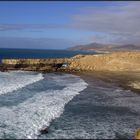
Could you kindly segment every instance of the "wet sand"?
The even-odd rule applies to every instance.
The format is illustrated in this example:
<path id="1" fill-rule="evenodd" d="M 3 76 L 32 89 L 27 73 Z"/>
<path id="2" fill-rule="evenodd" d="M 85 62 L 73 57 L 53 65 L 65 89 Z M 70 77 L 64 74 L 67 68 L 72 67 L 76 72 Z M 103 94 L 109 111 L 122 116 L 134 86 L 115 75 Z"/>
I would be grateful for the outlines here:
<path id="1" fill-rule="evenodd" d="M 138 93 L 140 92 L 138 90 L 135 94 L 134 89 L 127 86 L 128 81 L 132 81 L 139 80 L 138 76 L 139 73 L 132 74 L 128 72 L 126 73 L 113 73 L 105 72 L 107 73 L 99 72 L 75 72 L 71 74 L 79 75 L 87 84 L 88 82 L 88 87 L 84 90 L 78 95 L 65 106 L 65 110 L 61 116 L 53 121 L 48 129 L 49 133 L 40 137 L 43 138 L 49 138 L 53 139 L 57 138 L 61 139 L 66 138 L 74 139 L 78 138 L 85 139 L 133 139 L 135 130 L 139 127 L 139 120 L 140 110 L 139 105 L 140 105 L 139 101 L 140 97 Z"/>
<path id="2" fill-rule="evenodd" d="M 136 93 L 140 93 L 140 72 L 133 72 L 129 71 L 125 72 L 111 72 L 107 71 L 105 72 L 82 72 L 72 73 L 80 76 L 82 76 L 80 77 L 84 79 L 84 80 L 88 82 L 89 81 L 91 81 L 92 77 L 97 79 L 102 80 L 105 82 L 109 83 L 113 83 L 122 88 L 125 90 L 130 90 Z"/>

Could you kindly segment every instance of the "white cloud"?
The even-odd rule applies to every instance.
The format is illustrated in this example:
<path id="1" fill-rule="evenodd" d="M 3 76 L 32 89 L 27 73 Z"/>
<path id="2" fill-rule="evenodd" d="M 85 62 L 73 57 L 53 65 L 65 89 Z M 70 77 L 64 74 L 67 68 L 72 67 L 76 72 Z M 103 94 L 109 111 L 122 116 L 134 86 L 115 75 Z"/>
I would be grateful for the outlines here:
<path id="1" fill-rule="evenodd" d="M 137 2 L 136 4 L 132 3 L 133 4 L 129 3 L 129 4 L 124 6 L 124 5 L 117 7 L 119 6 L 114 6 L 103 8 L 90 8 L 86 10 L 84 10 L 84 13 L 80 13 L 76 15 L 73 16 L 73 27 L 76 27 L 83 28 L 95 31 L 108 32 L 115 33 L 119 33 L 119 32 L 128 34 L 131 33 L 140 33 L 140 30 L 138 30 L 140 25 L 140 1 L 139 3 Z"/>
<path id="2" fill-rule="evenodd" d="M 96 7 L 96 6 L 79 9 L 81 10 L 76 14 L 74 14 L 71 18 L 71 22 L 64 25 L 60 24 L 50 24 L 52 25 L 46 24 L 0 24 L 0 31 L 19 30 L 26 30 L 26 29 L 34 31 L 42 31 L 48 29 L 55 29 L 53 28 L 60 29 L 65 29 L 66 33 L 68 28 L 69 29 L 81 30 L 93 32 L 93 36 L 91 36 L 91 41 L 103 42 L 112 43 L 123 43 L 123 44 L 127 43 L 140 44 L 140 2 L 137 1 L 133 2 L 119 2 L 116 1 L 112 2 L 107 6 L 100 6 Z M 86 41 L 88 37 L 85 34 L 85 39 Z M 95 34 L 98 32 L 100 34 Z M 84 39 L 80 39 L 83 41 L 84 41 Z M 81 37 L 77 35 L 80 38 Z M 72 35 L 71 33 L 70 36 Z"/>
<path id="3" fill-rule="evenodd" d="M 114 40 L 118 41 L 118 37 L 120 40 L 120 42 L 125 42 L 129 41 L 129 43 L 132 39 L 132 42 L 140 43 L 140 40 L 136 39 L 139 38 L 140 38 L 140 2 L 126 2 L 126 4 L 123 3 L 122 6 L 120 3 L 114 2 L 114 4 L 113 6 L 101 7 L 89 7 L 80 11 L 80 13 L 78 13 L 72 17 L 72 21 L 71 26 L 74 28 L 78 29 L 87 30 L 95 32 L 102 32 L 108 34 L 112 34 L 110 35 L 114 36 Z"/>

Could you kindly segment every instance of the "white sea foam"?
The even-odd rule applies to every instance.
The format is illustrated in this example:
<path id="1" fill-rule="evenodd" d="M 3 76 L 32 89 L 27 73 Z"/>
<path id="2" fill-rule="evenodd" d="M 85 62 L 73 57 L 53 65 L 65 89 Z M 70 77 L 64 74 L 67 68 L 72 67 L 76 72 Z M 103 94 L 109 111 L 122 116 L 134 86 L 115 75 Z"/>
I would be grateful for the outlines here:
<path id="1" fill-rule="evenodd" d="M 13 92 L 13 91 L 24 87 L 28 85 L 38 81 L 42 79 L 43 79 L 43 75 L 41 73 L 37 74 L 36 75 L 30 72 L 15 71 L 11 72 L 13 71 L 9 72 L 0 72 L 0 95 L 3 94 L 5 94 L 9 92 Z"/>
<path id="2" fill-rule="evenodd" d="M 86 84 L 83 80 L 76 76 L 68 75 L 60 75 L 62 76 L 56 75 L 51 75 L 52 79 L 59 85 L 60 83 L 66 87 L 61 90 L 49 90 L 43 91 L 35 95 L 24 102 L 19 104 L 19 105 L 11 107 L 4 107 L 0 108 L 0 125 L 4 125 L 6 127 L 1 127 L 1 131 L 0 136 L 2 139 L 5 135 L 9 135 L 14 137 L 15 138 L 37 138 L 38 133 L 41 128 L 49 126 L 50 122 L 54 119 L 58 117 L 63 113 L 65 104 L 66 104 L 75 96 L 81 91 L 85 89 L 87 86 L 87 82 Z"/>

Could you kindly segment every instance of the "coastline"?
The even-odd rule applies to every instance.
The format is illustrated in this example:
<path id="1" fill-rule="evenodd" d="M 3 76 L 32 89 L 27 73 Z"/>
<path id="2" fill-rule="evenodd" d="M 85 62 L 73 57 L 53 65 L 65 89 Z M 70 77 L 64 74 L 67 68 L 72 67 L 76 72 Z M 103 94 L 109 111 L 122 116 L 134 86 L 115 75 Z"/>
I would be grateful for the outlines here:
<path id="1" fill-rule="evenodd" d="M 140 95 L 140 72 L 138 71 L 134 72 L 130 71 L 112 71 L 114 72 L 110 71 L 83 71 L 62 69 L 57 71 L 53 70 L 44 71 L 38 70 L 29 70 L 21 69 L 19 70 L 26 71 L 33 71 L 42 73 L 46 74 L 47 73 L 64 73 L 77 75 L 84 79 L 87 83 L 88 82 L 87 77 L 94 78 L 96 78 L 100 80 L 104 81 L 108 83 L 112 83 L 117 84 L 117 85 L 125 90 L 130 90 L 136 93 L 139 93 Z M 10 69 L 7 71 L 14 71 L 19 69 L 14 69 L 10 70 Z"/>
<path id="2" fill-rule="evenodd" d="M 83 75 L 89 76 L 100 79 L 106 82 L 111 82 L 115 83 L 119 86 L 127 90 L 130 90 L 135 92 L 140 93 L 140 61 L 139 63 L 140 57 L 140 51 L 128 51 L 124 52 L 114 52 L 109 54 L 105 54 L 85 55 L 81 55 L 81 54 L 74 56 L 70 58 L 61 58 L 31 59 L 5 59 L 1 60 L 1 64 L 0 71 L 16 70 L 31 71 L 35 71 L 44 73 L 57 72 L 70 73 L 77 74 L 82 76 Z"/>

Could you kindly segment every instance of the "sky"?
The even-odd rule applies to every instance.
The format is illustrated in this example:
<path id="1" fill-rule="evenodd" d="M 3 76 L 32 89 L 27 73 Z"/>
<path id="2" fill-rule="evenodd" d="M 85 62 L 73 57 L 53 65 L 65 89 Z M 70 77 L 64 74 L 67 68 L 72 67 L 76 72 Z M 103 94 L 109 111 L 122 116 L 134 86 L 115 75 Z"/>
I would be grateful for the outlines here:
<path id="1" fill-rule="evenodd" d="M 105 44 L 131 44 L 140 45 L 140 2 L 138 1 L 133 2 L 133 1 L 99 1 L 101 2 L 93 1 L 71 1 L 67 2 L 61 1 L 18 1 L 0 1 L 0 48 L 23 48 L 46 49 L 63 49 L 77 45 L 93 43 L 94 42 Z"/>

